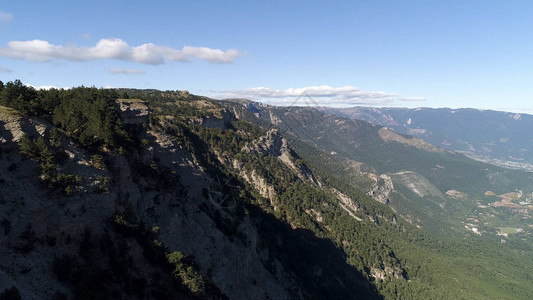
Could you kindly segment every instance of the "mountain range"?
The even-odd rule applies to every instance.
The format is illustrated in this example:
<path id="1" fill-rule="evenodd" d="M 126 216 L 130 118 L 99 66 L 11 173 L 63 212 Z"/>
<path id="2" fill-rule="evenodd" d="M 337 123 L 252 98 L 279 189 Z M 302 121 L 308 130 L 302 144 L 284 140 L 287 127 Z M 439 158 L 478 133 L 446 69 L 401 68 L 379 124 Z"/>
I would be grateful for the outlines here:
<path id="1" fill-rule="evenodd" d="M 363 120 L 387 127 L 398 133 L 419 137 L 434 145 L 462 153 L 474 159 L 495 164 L 505 167 L 533 171 L 533 134 L 530 129 L 533 125 L 533 115 L 486 110 L 470 109 L 456 109 L 442 108 L 438 109 L 426 108 L 409 109 L 405 108 L 377 108 L 363 107 L 339 108 L 323 107 L 322 111 L 346 118 Z"/>
<path id="2" fill-rule="evenodd" d="M 533 267 L 533 244 L 531 240 L 532 174 L 474 160 L 441 144 L 399 132 L 395 128 L 309 107 L 276 107 L 246 100 L 219 101 L 181 91 L 79 88 L 67 90 L 35 90 L 16 81 L 0 85 L 0 217 L 3 231 L 0 235 L 0 292 L 3 297 L 46 299 L 348 299 L 530 299 L 533 294 L 530 271 Z"/>

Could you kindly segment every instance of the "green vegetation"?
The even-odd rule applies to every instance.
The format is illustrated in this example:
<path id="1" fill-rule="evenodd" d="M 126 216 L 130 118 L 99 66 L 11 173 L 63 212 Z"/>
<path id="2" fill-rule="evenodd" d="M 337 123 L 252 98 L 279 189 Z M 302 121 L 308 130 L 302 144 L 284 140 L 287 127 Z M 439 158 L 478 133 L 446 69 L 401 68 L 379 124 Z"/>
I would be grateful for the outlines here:
<path id="1" fill-rule="evenodd" d="M 61 190 L 67 195 L 73 194 L 81 180 L 79 176 L 61 173 L 59 163 L 64 157 L 62 135 L 67 135 L 74 139 L 82 146 L 109 150 L 109 148 L 118 147 L 120 154 L 124 155 L 128 153 L 131 146 L 131 139 L 114 106 L 118 93 L 113 90 L 80 87 L 68 90 L 61 89 L 39 90 L 26 86 L 19 80 L 0 85 L 0 103 L 5 111 L 15 110 L 22 115 L 43 117 L 52 122 L 56 126 L 49 133 L 46 141 L 44 136 L 33 139 L 23 135 L 19 143 L 20 152 L 39 161 L 41 165 L 41 179 L 52 188 Z M 100 169 L 106 168 L 101 154 L 94 154 L 91 158 L 91 162 L 95 168 Z"/>
<path id="2" fill-rule="evenodd" d="M 511 297 L 526 299 L 533 291 L 528 283 L 528 267 L 521 266 L 519 262 L 525 263 L 531 267 L 531 253 L 522 253 L 503 247 L 498 243 L 486 242 L 478 238 L 464 240 L 461 235 L 457 237 L 436 237 L 418 229 L 406 222 L 387 207 L 368 198 L 353 186 L 353 178 L 357 177 L 353 169 L 345 167 L 329 155 L 320 152 L 290 135 L 286 135 L 293 145 L 297 145 L 300 165 L 308 165 L 324 184 L 342 191 L 355 201 L 357 211 L 353 213 L 363 221 L 358 221 L 347 213 L 339 206 L 337 197 L 327 190 L 299 180 L 292 170 L 275 157 L 242 151 L 243 147 L 255 140 L 271 127 L 241 110 L 245 118 L 222 127 L 209 128 L 186 121 L 202 115 L 201 109 L 205 110 L 205 104 L 200 105 L 197 112 L 191 111 L 193 104 L 189 104 L 180 110 L 181 105 L 158 110 L 158 101 L 152 101 L 152 108 L 164 114 L 153 116 L 153 125 L 178 136 L 209 173 L 241 178 L 231 166 L 223 164 L 217 157 L 233 157 L 243 164 L 242 170 L 249 172 L 254 171 L 274 189 L 279 198 L 270 200 L 254 192 L 244 204 L 246 209 L 262 219 L 268 218 L 247 205 L 257 205 L 264 211 L 294 228 L 306 228 L 318 237 L 334 241 L 336 246 L 345 252 L 347 262 L 359 270 L 367 280 L 372 281 L 381 295 L 391 299 L 417 299 L 440 298 L 503 299 Z M 404 153 L 404 146 L 372 140 L 370 131 L 366 140 L 359 141 L 360 146 L 377 145 L 384 148 L 372 148 L 367 152 L 377 155 L 370 160 L 378 166 L 401 170 L 410 163 L 406 157 L 396 157 L 394 161 L 385 155 L 390 152 Z M 440 165 L 456 166 L 455 173 L 480 178 L 479 172 L 467 173 L 480 168 L 477 163 L 445 154 L 438 154 Z M 426 175 L 424 163 L 434 160 L 435 155 L 422 150 L 414 150 L 423 164 L 419 164 L 420 172 Z M 286 238 L 279 249 L 270 249 L 278 257 L 284 257 L 282 252 L 294 246 Z M 450 227 L 451 223 L 437 218 L 432 233 Z M 336 134 L 330 132 L 328 139 L 325 143 L 335 144 Z M 255 190 L 241 180 L 237 185 L 248 191 Z M 302 274 L 304 281 L 317 282 L 318 278 Z M 294 131 L 300 128 L 297 123 L 284 125 Z M 318 253 L 309 260 L 314 261 L 321 259 Z M 452 185 L 450 178 L 450 183 L 442 182 L 440 188 Z M 414 200 L 407 209 L 418 207 Z M 342 267 L 338 266 L 332 272 L 340 272 Z M 291 257 L 284 261 L 289 268 Z M 215 103 L 210 103 L 212 115 L 214 109 Z M 360 186 L 367 185 L 361 177 Z M 303 139 L 308 140 L 313 138 L 307 134 Z M 302 121 L 309 127 L 312 121 Z M 364 149 L 359 149 L 358 155 L 363 155 Z M 406 189 L 403 194 L 412 196 Z M 504 278 L 497 274 L 507 274 Z"/>
<path id="3" fill-rule="evenodd" d="M 37 91 L 16 81 L 0 86 L 0 104 L 13 108 L 21 115 L 45 117 L 57 126 L 43 136 L 32 139 L 24 135 L 19 142 L 19 152 L 39 162 L 42 181 L 68 195 L 76 191 L 81 179 L 77 175 L 60 173 L 66 135 L 91 152 L 90 163 L 95 169 L 104 170 L 108 162 L 110 176 L 95 176 L 99 182 L 95 192 L 104 193 L 114 188 L 113 158 L 119 155 L 131 170 L 131 176 L 148 182 L 141 192 L 143 196 L 165 190 L 171 197 L 154 196 L 153 201 L 134 206 L 132 195 L 118 193 L 115 202 L 117 209 L 96 233 L 89 226 L 81 236 L 41 239 L 52 247 L 58 243 L 75 244 L 69 248 L 59 247 L 52 262 L 57 280 L 72 288 L 76 299 L 137 298 L 224 298 L 197 265 L 192 255 L 184 255 L 186 247 L 167 249 L 159 236 L 158 218 L 152 206 L 164 204 L 179 208 L 188 197 L 203 197 L 194 208 L 212 220 L 220 234 L 240 247 L 255 247 L 261 257 L 260 263 L 277 278 L 290 280 L 289 291 L 294 298 L 425 299 L 530 299 L 533 294 L 530 271 L 533 267 L 533 246 L 526 240 L 510 237 L 502 244 L 502 237 L 495 234 L 480 236 L 465 228 L 461 220 L 483 229 L 484 220 L 477 213 L 478 201 L 446 198 L 445 191 L 454 188 L 486 202 L 484 192 L 490 189 L 499 194 L 509 191 L 510 182 L 518 185 L 528 182 L 529 178 L 471 161 L 457 154 L 431 152 L 394 142 L 384 142 L 378 135 L 379 128 L 366 123 L 345 124 L 339 129 L 338 122 L 310 109 L 292 108 L 272 108 L 272 112 L 281 122 L 275 126 L 270 123 L 271 114 L 256 111 L 245 102 L 218 102 L 184 92 L 124 89 L 108 90 L 81 87 L 70 90 Z M 213 182 L 203 189 L 203 195 L 189 195 L 177 172 L 146 147 L 150 142 L 146 130 L 171 136 Z M 152 112 L 148 124 L 125 127 L 114 108 L 118 97 L 133 99 L 117 101 L 145 101 Z M 388 174 L 393 178 L 395 189 L 390 195 L 391 207 L 371 199 L 363 191 L 374 183 L 361 172 Z M 266 133 L 273 128 L 279 129 L 277 138 L 288 139 L 290 165 L 274 155 L 273 141 L 266 141 Z M 29 224 L 19 236 L 18 249 L 29 252 L 41 240 Z M 403 181 L 406 176 L 418 184 L 430 182 L 441 194 L 421 196 Z M 499 213 L 494 207 L 486 207 L 496 222 L 514 214 L 510 212 Z M 10 234 L 12 224 L 6 217 L 1 222 L 5 236 Z M 258 240 L 251 243 L 243 231 L 258 231 Z M 517 228 L 512 224 L 498 229 L 509 234 Z M 410 176 L 393 175 L 408 168 L 413 171 Z M 243 228 L 243 224 L 253 224 L 254 228 Z"/>
<path id="4" fill-rule="evenodd" d="M 13 114 L 14 112 L 14 110 L 8 107 L 2 106 L 0 106 L 0 113 L 5 114 Z"/>
<path id="5" fill-rule="evenodd" d="M 183 261 L 185 257 L 181 252 L 177 251 L 167 254 L 167 258 L 169 263 L 175 266 L 173 272 L 174 276 L 180 279 L 182 283 L 188 287 L 194 294 L 201 294 L 205 292 L 205 283 L 203 278 L 200 273 L 195 271 L 192 266 L 186 266 Z"/>
<path id="6" fill-rule="evenodd" d="M 220 296 L 218 291 L 206 277 L 199 272 L 190 257 L 184 256 L 181 252 L 177 251 L 169 253 L 161 242 L 156 239 L 159 232 L 159 226 L 148 227 L 143 224 L 136 223 L 137 217 L 132 206 L 127 204 L 124 212 L 116 212 L 114 218 L 114 224 L 117 231 L 126 236 L 135 238 L 143 249 L 146 259 L 153 264 L 158 264 L 166 270 L 168 269 L 174 278 L 174 283 L 178 288 L 183 287 L 190 293 L 196 296 L 210 296 L 217 299 Z"/>
<path id="7" fill-rule="evenodd" d="M 116 211 L 112 221 L 113 226 L 106 228 L 100 235 L 95 235 L 91 229 L 87 227 L 77 242 L 79 245 L 78 252 L 66 252 L 54 255 L 52 271 L 60 282 L 72 287 L 75 299 L 179 299 L 195 297 L 206 297 L 210 299 L 224 299 L 219 290 L 200 274 L 192 264 L 192 259 L 184 256 L 179 252 L 168 253 L 162 243 L 153 243 L 157 236 L 157 230 L 148 229 L 144 224 L 133 223 L 136 217 L 130 208 L 126 207 L 123 212 Z M 142 253 L 142 257 L 134 257 L 137 251 Z"/>
<path id="8" fill-rule="evenodd" d="M 77 175 L 60 173 L 58 169 L 58 165 L 54 162 L 57 161 L 57 156 L 53 155 L 51 150 L 46 143 L 44 137 L 39 137 L 35 139 L 30 139 L 25 135 L 21 137 L 19 144 L 19 151 L 23 154 L 38 160 L 42 164 L 40 165 L 41 173 L 41 178 L 49 187 L 61 190 L 68 196 L 72 195 L 82 179 Z"/>
<path id="9" fill-rule="evenodd" d="M 98 154 L 95 154 L 91 156 L 91 163 L 96 169 L 100 169 L 101 170 L 105 169 L 105 164 L 104 164 L 102 155 Z"/>
<path id="10" fill-rule="evenodd" d="M 50 149 L 47 145 L 43 137 L 39 137 L 35 139 L 31 139 L 27 136 L 23 135 L 19 142 L 19 149 L 21 153 L 45 163 L 50 163 L 53 161 L 53 157 L 52 153 Z"/>
<path id="11" fill-rule="evenodd" d="M 108 147 L 129 146 L 131 140 L 114 106 L 114 102 L 118 95 L 115 90 L 80 87 L 67 90 L 60 90 L 54 89 L 38 91 L 31 87 L 25 86 L 19 79 L 12 82 L 8 82 L 0 92 L 0 104 L 16 110 L 22 115 L 43 117 L 49 119 L 69 136 L 75 139 L 83 146 L 103 146 Z"/>

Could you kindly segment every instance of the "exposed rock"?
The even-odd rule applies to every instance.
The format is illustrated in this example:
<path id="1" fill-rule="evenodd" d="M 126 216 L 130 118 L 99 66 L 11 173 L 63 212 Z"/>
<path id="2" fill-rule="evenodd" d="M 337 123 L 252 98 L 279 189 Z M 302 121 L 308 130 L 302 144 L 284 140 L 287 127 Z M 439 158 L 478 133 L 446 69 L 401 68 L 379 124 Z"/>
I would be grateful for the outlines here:
<path id="1" fill-rule="evenodd" d="M 462 192 L 455 190 L 448 190 L 447 192 L 446 190 L 446 195 L 451 198 L 454 199 L 459 200 L 463 200 L 468 198 L 468 195 Z"/>
<path id="2" fill-rule="evenodd" d="M 355 203 L 355 201 L 348 196 L 344 194 L 336 189 L 332 188 L 331 190 L 337 197 L 337 198 L 340 202 L 339 201 L 339 206 L 346 211 L 349 215 L 355 219 L 360 222 L 364 220 L 355 215 L 355 213 L 359 210 L 359 206 Z"/>
<path id="3" fill-rule="evenodd" d="M 137 124 L 146 123 L 149 118 L 149 110 L 145 102 L 141 100 L 137 99 L 118 99 L 117 103 L 119 110 L 120 115 L 125 124 Z"/>
<path id="4" fill-rule="evenodd" d="M 277 129 L 270 129 L 265 135 L 260 137 L 257 141 L 252 142 L 252 144 L 244 147 L 242 151 L 255 152 L 264 155 L 270 155 L 279 158 L 286 166 L 295 171 L 298 177 L 303 180 L 310 181 L 317 185 L 321 186 L 321 184 L 315 177 L 311 170 L 303 163 L 298 164 L 294 162 L 298 160 L 297 159 L 292 151 L 288 146 L 287 140 L 280 135 Z"/>
<path id="5" fill-rule="evenodd" d="M 225 109 L 222 109 L 222 110 L 218 112 L 220 116 L 214 115 L 216 116 L 211 116 L 198 119 L 198 123 L 207 128 L 219 128 L 224 130 L 227 129 L 231 128 L 231 122 L 235 120 L 236 119 L 233 114 L 229 111 Z"/>
<path id="6" fill-rule="evenodd" d="M 383 174 L 379 175 L 372 173 L 367 173 L 368 177 L 374 181 L 374 183 L 370 190 L 366 194 L 371 197 L 375 200 L 385 204 L 390 204 L 390 195 L 394 190 L 394 185 L 392 179 L 389 175 Z"/>
<path id="7" fill-rule="evenodd" d="M 266 180 L 260 176 L 259 176 L 255 170 L 252 170 L 249 174 L 243 171 L 242 170 L 241 176 L 249 183 L 264 197 L 268 199 L 272 202 L 276 200 L 277 198 L 276 192 L 273 186 L 268 185 Z"/>
<path id="8" fill-rule="evenodd" d="M 372 267 L 371 270 L 371 276 L 377 280 L 381 280 L 382 281 L 388 279 L 394 278 L 396 279 L 403 278 L 403 276 L 401 270 L 392 268 L 390 267 L 386 267 L 382 269 L 380 269 Z"/>
<path id="9" fill-rule="evenodd" d="M 420 197 L 431 197 L 435 199 L 444 200 L 445 198 L 441 191 L 426 178 L 418 173 L 410 171 L 402 171 L 391 175 L 397 183 L 400 183 L 406 187 L 414 193 Z"/>
<path id="10" fill-rule="evenodd" d="M 274 125 L 278 125 L 282 123 L 282 120 L 275 115 L 272 111 L 270 111 L 269 110 L 270 120 Z"/>
<path id="11" fill-rule="evenodd" d="M 304 211 L 307 213 L 305 214 L 307 214 L 315 219 L 317 222 L 321 223 L 323 220 L 322 214 L 318 211 L 314 209 L 308 209 Z"/>
<path id="12" fill-rule="evenodd" d="M 2 135 L 2 140 L 5 143 L 14 142 L 18 142 L 23 135 L 25 134 L 33 138 L 38 136 L 42 136 L 52 127 L 49 123 L 39 118 L 24 118 L 17 115 L 0 113 L 0 124 L 4 123 L 3 124 L 3 130 L 0 130 L 0 134 Z"/>
<path id="13" fill-rule="evenodd" d="M 246 146 L 243 150 L 248 152 L 253 151 L 262 154 L 270 155 L 278 157 L 282 155 L 283 150 L 287 150 L 286 140 L 279 135 L 277 129 L 270 129 L 265 135 L 260 137 L 257 141 L 255 141 L 250 145 Z"/>
<path id="14" fill-rule="evenodd" d="M 268 256 L 268 251 L 261 243 L 260 235 L 249 217 L 243 218 L 235 229 L 243 240 L 230 239 L 218 227 L 212 216 L 216 214 L 225 219 L 237 222 L 232 214 L 213 205 L 201 195 L 213 180 L 195 164 L 191 155 L 172 137 L 150 130 L 143 136 L 149 141 L 139 156 L 140 160 L 111 153 L 106 157 L 107 167 L 100 171 L 90 164 L 90 154 L 65 136 L 63 144 L 68 156 L 60 166 L 62 172 L 79 175 L 82 179 L 80 189 L 68 198 L 61 193 L 49 191 L 39 178 L 39 163 L 24 157 L 18 152 L 17 142 L 22 135 L 36 136 L 44 134 L 51 126 L 45 121 L 1 114 L 0 118 L 1 156 L 0 155 L 1 200 L 6 201 L 0 207 L 0 218 L 10 218 L 10 234 L 0 234 L 0 291 L 16 283 L 24 299 L 49 299 L 57 289 L 72 297 L 68 288 L 55 279 L 51 266 L 50 250 L 46 243 L 35 243 L 34 250 L 29 253 L 18 253 L 7 247 L 21 242 L 19 237 L 30 222 L 38 237 L 51 236 L 64 239 L 67 235 L 75 241 L 79 240 L 86 228 L 90 228 L 95 232 L 100 232 L 116 209 L 129 202 L 134 208 L 138 217 L 148 224 L 155 224 L 160 227 L 159 238 L 170 251 L 178 250 L 188 256 L 194 255 L 195 261 L 204 275 L 210 273 L 210 280 L 226 295 L 230 295 L 232 299 L 291 299 L 288 292 L 294 284 L 280 263 L 274 259 L 275 273 L 264 268 L 263 262 Z M 174 186 L 166 187 L 153 175 L 139 172 L 138 166 L 156 160 L 158 169 L 152 174 L 179 176 L 180 180 Z M 274 198 L 276 193 L 262 178 L 252 172 L 248 178 L 266 197 Z M 123 112 L 131 125 L 144 121 L 144 110 L 127 108 Z M 55 253 L 77 252 L 76 244 L 66 244 L 62 242 L 53 247 Z M 102 184 L 101 177 L 112 178 L 113 182 L 104 192 L 97 192 L 96 187 Z M 139 270 L 139 276 L 150 276 L 148 270 Z M 142 259 L 142 249 L 139 250 L 133 260 Z M 25 276 L 21 270 L 32 270 Z"/>

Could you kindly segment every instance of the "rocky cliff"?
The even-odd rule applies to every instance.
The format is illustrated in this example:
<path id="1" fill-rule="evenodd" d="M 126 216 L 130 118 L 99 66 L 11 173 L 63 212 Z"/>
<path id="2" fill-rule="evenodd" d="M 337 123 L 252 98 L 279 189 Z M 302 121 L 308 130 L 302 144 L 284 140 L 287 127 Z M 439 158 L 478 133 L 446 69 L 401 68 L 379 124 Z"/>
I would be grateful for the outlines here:
<path id="1" fill-rule="evenodd" d="M 123 154 L 116 149 L 81 147 L 65 133 L 61 132 L 61 147 L 52 149 L 56 156 L 63 157 L 57 162 L 59 172 L 80 177 L 73 193 L 68 195 L 47 185 L 42 179 L 40 160 L 21 154 L 19 144 L 24 135 L 32 142 L 42 137 L 47 145 L 52 145 L 51 129 L 55 127 L 47 120 L 36 117 L 29 118 L 12 113 L 0 113 L 0 178 L 1 192 L 0 217 L 5 231 L 1 234 L 0 291 L 15 285 L 24 299 L 50 299 L 54 294 L 80 298 L 80 282 L 61 277 L 58 271 L 64 259 L 71 258 L 86 272 L 87 262 L 99 266 L 98 272 L 106 272 L 110 262 L 118 259 L 103 250 L 96 250 L 105 238 L 113 240 L 112 245 L 128 259 L 122 270 L 131 280 L 109 278 L 105 286 L 111 295 L 118 289 L 126 289 L 127 298 L 157 297 L 161 283 L 152 288 L 147 283 L 140 292 L 129 286 L 133 282 L 148 282 L 166 269 L 146 255 L 158 248 L 145 240 L 146 234 L 140 228 L 150 229 L 154 244 L 165 248 L 164 253 L 181 252 L 196 274 L 200 274 L 203 289 L 196 291 L 181 277 L 176 294 L 185 297 L 195 297 L 243 299 L 287 299 L 305 297 L 318 292 L 304 288 L 302 275 L 291 266 L 287 260 L 278 260 L 271 245 L 264 238 L 284 235 L 279 230 L 291 232 L 273 219 L 264 217 L 256 208 L 248 207 L 253 213 L 243 211 L 242 195 L 232 194 L 233 185 L 249 184 L 252 192 L 257 192 L 275 203 L 279 193 L 255 169 L 237 170 L 243 164 L 237 160 L 233 162 L 236 172 L 242 179 L 228 177 L 223 168 L 204 165 L 198 148 L 187 147 L 179 135 L 169 134 L 161 123 L 147 124 L 149 108 L 141 101 L 125 100 L 117 102 L 117 110 L 126 125 L 137 134 L 136 139 L 141 143 Z M 319 184 L 308 167 L 295 164 L 296 159 L 285 140 L 274 131 L 270 131 L 257 140 L 243 147 L 243 151 L 253 156 L 271 156 L 278 159 L 303 180 Z M 223 110 L 220 117 L 210 116 L 197 124 L 202 127 L 226 129 L 236 117 Z M 101 258 L 85 258 L 84 246 L 101 254 Z M 95 155 L 101 156 L 103 164 L 95 164 Z M 224 165 L 226 161 L 221 154 L 218 164 Z M 271 232 L 260 232 L 265 225 L 270 228 Z"/>

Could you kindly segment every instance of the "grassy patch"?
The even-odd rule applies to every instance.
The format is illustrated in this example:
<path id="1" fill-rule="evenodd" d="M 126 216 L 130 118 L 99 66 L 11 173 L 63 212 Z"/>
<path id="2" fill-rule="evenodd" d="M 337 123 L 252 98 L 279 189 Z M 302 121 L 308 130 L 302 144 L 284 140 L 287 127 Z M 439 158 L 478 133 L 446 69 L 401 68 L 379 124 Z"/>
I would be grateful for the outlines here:
<path id="1" fill-rule="evenodd" d="M 501 232 L 505 234 L 514 234 L 518 232 L 518 229 L 513 227 L 498 227 L 496 228 L 500 230 L 500 232 Z"/>
<path id="2" fill-rule="evenodd" d="M 8 107 L 2 106 L 0 106 L 0 113 L 7 114 L 14 114 L 15 112 L 14 110 Z"/>
<path id="3" fill-rule="evenodd" d="M 143 103 L 146 102 L 140 99 L 125 99 L 121 98 L 116 100 L 117 102 L 134 103 Z"/>

